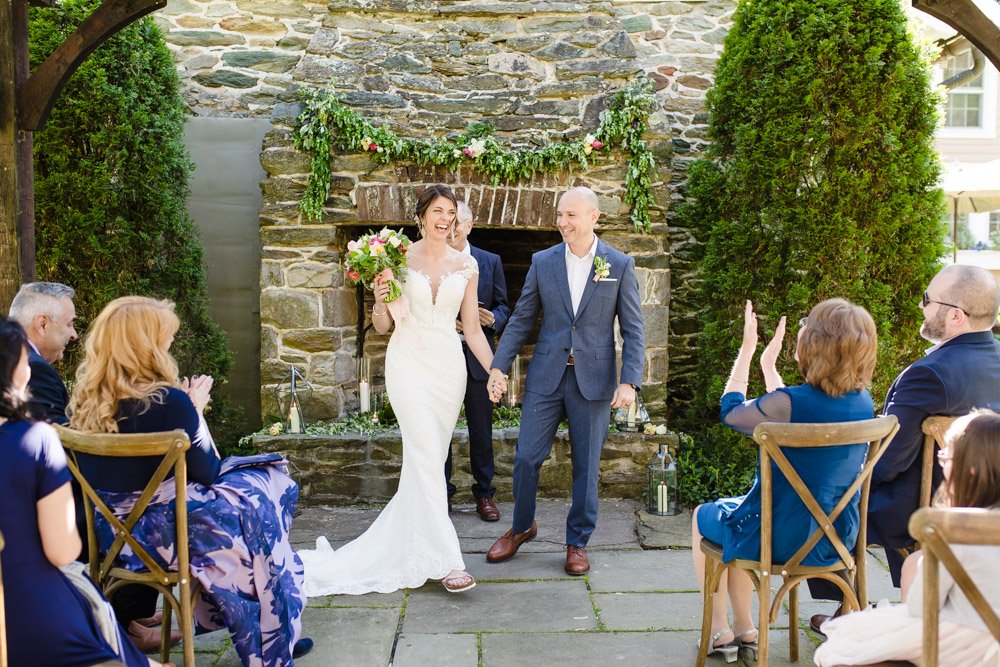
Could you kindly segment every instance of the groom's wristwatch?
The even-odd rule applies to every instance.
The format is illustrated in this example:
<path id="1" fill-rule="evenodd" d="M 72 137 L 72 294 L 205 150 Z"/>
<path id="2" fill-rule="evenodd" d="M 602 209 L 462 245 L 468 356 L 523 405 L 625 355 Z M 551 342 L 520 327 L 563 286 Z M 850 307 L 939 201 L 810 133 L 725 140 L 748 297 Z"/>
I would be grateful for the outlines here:
<path id="1" fill-rule="evenodd" d="M 629 386 L 630 386 L 637 392 L 639 391 L 640 387 L 634 384 L 630 383 L 629 382 Z"/>

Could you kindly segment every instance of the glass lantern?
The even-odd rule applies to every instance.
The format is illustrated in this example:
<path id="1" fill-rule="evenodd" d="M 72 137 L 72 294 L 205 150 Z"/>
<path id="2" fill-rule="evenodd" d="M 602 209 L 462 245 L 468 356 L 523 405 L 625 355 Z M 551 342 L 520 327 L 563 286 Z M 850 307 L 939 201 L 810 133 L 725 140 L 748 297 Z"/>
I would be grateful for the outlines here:
<path id="1" fill-rule="evenodd" d="M 312 395 L 313 387 L 304 377 L 297 367 L 291 365 L 284 382 L 275 387 L 275 395 L 279 408 L 282 412 L 285 433 L 292 434 L 300 434 L 305 432 L 306 422 L 304 407 L 309 401 Z"/>
<path id="2" fill-rule="evenodd" d="M 640 392 L 636 390 L 636 400 L 627 408 L 622 407 L 617 409 L 614 416 L 614 421 L 616 429 L 623 432 L 643 432 L 645 424 L 650 423 L 650 418 L 648 412 L 643 403 Z"/>
<path id="3" fill-rule="evenodd" d="M 650 514 L 665 516 L 674 516 L 680 514 L 679 499 L 679 481 L 675 462 L 669 453 L 666 444 L 660 444 L 657 452 L 653 457 L 647 467 L 647 509 Z"/>

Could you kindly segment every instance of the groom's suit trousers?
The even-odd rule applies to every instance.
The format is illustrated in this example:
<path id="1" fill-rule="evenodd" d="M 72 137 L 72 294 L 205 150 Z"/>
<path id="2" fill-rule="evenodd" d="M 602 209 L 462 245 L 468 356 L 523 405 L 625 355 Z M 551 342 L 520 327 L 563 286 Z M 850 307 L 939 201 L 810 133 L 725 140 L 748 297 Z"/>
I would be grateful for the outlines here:
<path id="1" fill-rule="evenodd" d="M 574 366 L 567 365 L 556 391 L 548 395 L 527 391 L 523 402 L 520 434 L 513 476 L 513 490 L 516 500 L 513 519 L 514 534 L 529 530 L 535 515 L 537 486 L 542 465 L 551 452 L 554 437 L 560 421 L 567 416 L 569 423 L 573 477 L 572 504 L 566 520 L 566 544 L 581 547 L 586 546 L 596 526 L 598 511 L 598 482 L 601 452 L 608 431 L 610 419 L 610 400 L 587 400 L 580 391 Z"/>

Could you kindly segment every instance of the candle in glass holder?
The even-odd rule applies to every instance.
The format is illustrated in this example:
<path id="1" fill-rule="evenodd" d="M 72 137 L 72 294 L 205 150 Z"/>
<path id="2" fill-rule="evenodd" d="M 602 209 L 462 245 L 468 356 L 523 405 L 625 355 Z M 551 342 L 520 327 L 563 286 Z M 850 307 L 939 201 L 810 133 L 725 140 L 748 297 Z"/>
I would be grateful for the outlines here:
<path id="1" fill-rule="evenodd" d="M 370 397 L 369 384 L 366 379 L 362 379 L 359 383 L 359 389 L 360 411 L 362 413 L 366 413 L 370 411 Z"/>

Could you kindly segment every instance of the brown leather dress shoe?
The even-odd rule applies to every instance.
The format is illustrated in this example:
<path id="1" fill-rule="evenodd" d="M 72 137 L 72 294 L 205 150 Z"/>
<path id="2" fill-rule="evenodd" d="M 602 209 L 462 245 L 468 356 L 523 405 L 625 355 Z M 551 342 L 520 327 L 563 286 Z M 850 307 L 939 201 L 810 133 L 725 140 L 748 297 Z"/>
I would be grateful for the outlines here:
<path id="1" fill-rule="evenodd" d="M 161 628 L 148 628 L 134 621 L 129 624 L 127 632 L 129 637 L 140 651 L 144 653 L 150 653 L 159 651 L 162 633 Z M 181 641 L 182 637 L 182 632 L 178 629 L 172 629 L 170 637 L 170 645 L 174 645 Z"/>
<path id="2" fill-rule="evenodd" d="M 476 499 L 476 511 L 483 521 L 492 522 L 498 521 L 500 517 L 500 511 L 492 498 L 486 497 Z"/>
<path id="3" fill-rule="evenodd" d="M 585 548 L 569 545 L 567 545 L 567 550 L 565 568 L 565 572 L 572 576 L 581 576 L 587 573 L 590 569 L 590 565 Z"/>
<path id="4" fill-rule="evenodd" d="M 491 563 L 498 563 L 508 560 L 514 556 L 521 545 L 535 538 L 537 534 L 537 526 L 534 521 L 528 530 L 515 535 L 511 528 L 499 538 L 490 549 L 486 557 L 487 561 Z"/>
<path id="5" fill-rule="evenodd" d="M 824 614 L 816 614 L 810 617 L 810 629 L 823 638 L 826 639 L 826 635 L 821 630 L 822 624 L 831 619 L 841 616 L 841 609 L 838 609 L 832 616 Z"/>

